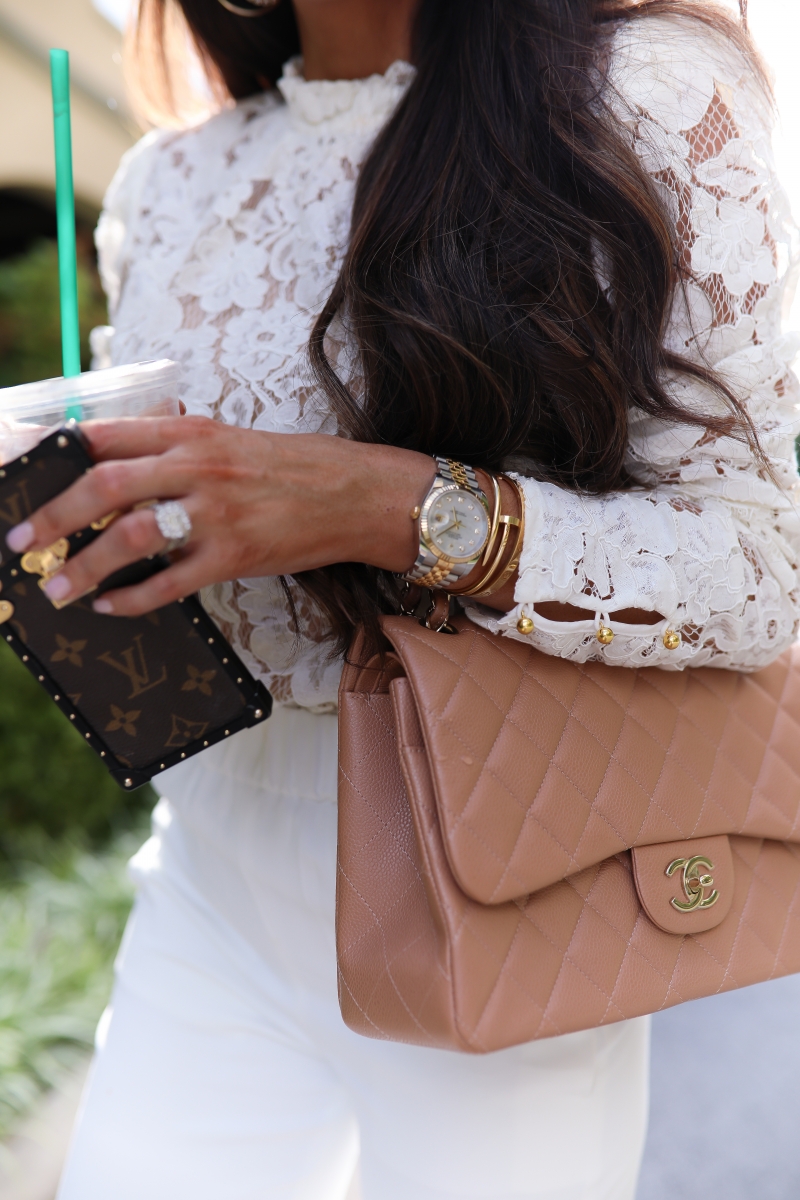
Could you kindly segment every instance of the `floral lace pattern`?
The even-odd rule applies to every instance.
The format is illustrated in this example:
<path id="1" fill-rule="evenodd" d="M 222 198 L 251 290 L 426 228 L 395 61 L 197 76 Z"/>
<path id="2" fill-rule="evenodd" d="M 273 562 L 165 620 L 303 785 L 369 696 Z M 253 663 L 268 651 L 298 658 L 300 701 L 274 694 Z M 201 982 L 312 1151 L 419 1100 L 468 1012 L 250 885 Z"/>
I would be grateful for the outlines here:
<path id="1" fill-rule="evenodd" d="M 609 79 L 609 103 L 675 219 L 683 263 L 692 278 L 676 298 L 667 340 L 671 349 L 715 368 L 746 404 L 775 477 L 757 469 L 746 445 L 732 438 L 714 438 L 697 427 L 666 425 L 633 411 L 626 468 L 638 487 L 600 497 L 580 496 L 555 486 L 524 479 L 527 525 L 515 609 L 501 618 L 483 608 L 470 614 L 487 628 L 520 638 L 515 626 L 522 615 L 533 618 L 536 631 L 527 637 L 543 651 L 580 661 L 596 659 L 627 666 L 656 665 L 671 669 L 704 665 L 751 670 L 770 663 L 796 636 L 800 614 L 800 511 L 794 440 L 800 430 L 800 390 L 791 369 L 799 338 L 781 335 L 782 308 L 797 262 L 796 231 L 773 168 L 768 104 L 739 53 L 694 22 L 651 17 L 630 23 L 617 34 Z M 720 402 L 701 384 L 681 378 L 671 384 L 684 406 L 703 412 L 719 411 Z M 559 623 L 537 615 L 535 604 L 554 600 L 587 609 L 587 620 Z M 662 615 L 660 624 L 634 626 L 609 621 L 607 614 L 628 607 Z M 600 621 L 614 630 L 614 642 L 603 646 L 596 637 Z M 681 633 L 681 646 L 670 650 L 663 639 L 668 631 Z"/>
<path id="2" fill-rule="evenodd" d="M 791 222 L 771 164 L 768 113 L 740 57 L 693 23 L 647 18 L 624 26 L 616 37 L 610 76 L 612 104 L 648 170 L 672 208 L 693 281 L 676 301 L 669 344 L 715 365 L 745 399 L 774 467 L 776 482 L 756 470 L 746 448 L 732 439 L 710 440 L 693 428 L 665 426 L 633 414 L 628 469 L 638 488 L 596 499 L 525 478 L 527 528 L 515 609 L 503 617 L 472 607 L 473 618 L 512 637 L 521 614 L 533 615 L 536 627 L 529 640 L 548 653 L 584 660 L 593 656 L 632 666 L 646 662 L 671 667 L 705 663 L 751 670 L 775 657 L 794 636 L 800 610 L 797 569 L 800 548 L 793 441 L 798 428 L 798 387 L 789 369 L 796 343 L 780 334 L 780 308 L 794 257 Z M 190 411 L 256 430 L 335 432 L 310 378 L 305 349 L 311 324 L 335 279 L 347 241 L 355 179 L 371 143 L 402 95 L 413 70 L 399 62 L 384 75 L 358 81 L 306 82 L 291 62 L 276 93 L 245 101 L 191 130 L 148 135 L 127 155 L 110 190 L 96 237 L 114 325 L 113 362 L 168 356 L 184 366 L 182 397 Z M 331 661 L 320 617 L 297 592 L 299 631 L 277 579 L 251 579 L 214 586 L 203 597 L 212 616 L 279 702 L 324 710 L 335 706 L 340 664 Z M 606 649 L 594 637 L 600 614 L 631 606 L 662 614 L 664 625 L 622 628 Z M 587 609 L 587 621 L 556 623 L 537 616 L 534 605 L 558 599 Z M 675 379 L 683 401 L 706 411 L 717 402 L 694 383 Z M 328 352 L 344 371 L 351 357 L 334 329 Z M 681 649 L 667 652 L 661 637 L 666 626 L 682 632 Z"/>
<path id="3" fill-rule="evenodd" d="M 369 146 L 404 93 L 413 68 L 398 62 L 384 75 L 364 80 L 307 83 L 295 63 L 288 63 L 280 87 L 281 95 L 265 94 L 222 112 L 195 130 L 147 135 L 126 157 L 110 189 L 97 234 L 100 263 L 115 329 L 110 352 L 115 363 L 164 356 L 179 362 L 183 367 L 182 398 L 191 413 L 214 417 L 229 424 L 280 433 L 334 431 L 311 386 L 306 353 L 311 324 L 334 284 L 348 236 L 355 181 Z M 326 628 L 298 588 L 292 589 L 300 631 L 296 634 L 287 600 L 277 579 L 246 579 L 207 589 L 203 603 L 253 672 L 267 684 L 277 701 L 325 711 L 335 707 L 341 665 L 331 661 Z M 334 364 L 347 371 L 347 350 L 333 328 L 327 349 Z"/>

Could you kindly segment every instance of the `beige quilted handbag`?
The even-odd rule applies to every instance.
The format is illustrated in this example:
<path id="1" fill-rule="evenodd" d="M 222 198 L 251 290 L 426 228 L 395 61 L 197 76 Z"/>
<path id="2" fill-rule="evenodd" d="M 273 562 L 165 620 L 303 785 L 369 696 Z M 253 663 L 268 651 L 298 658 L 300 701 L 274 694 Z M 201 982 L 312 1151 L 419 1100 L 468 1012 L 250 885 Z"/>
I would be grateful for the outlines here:
<path id="1" fill-rule="evenodd" d="M 706 668 L 677 672 L 573 664 L 456 619 L 457 637 L 430 632 L 408 617 L 391 617 L 382 624 L 390 649 L 384 661 L 346 667 L 341 689 L 337 931 L 341 1008 L 347 1025 L 366 1036 L 482 1053 L 535 1039 L 599 1026 L 800 970 L 800 645 L 753 675 Z"/>

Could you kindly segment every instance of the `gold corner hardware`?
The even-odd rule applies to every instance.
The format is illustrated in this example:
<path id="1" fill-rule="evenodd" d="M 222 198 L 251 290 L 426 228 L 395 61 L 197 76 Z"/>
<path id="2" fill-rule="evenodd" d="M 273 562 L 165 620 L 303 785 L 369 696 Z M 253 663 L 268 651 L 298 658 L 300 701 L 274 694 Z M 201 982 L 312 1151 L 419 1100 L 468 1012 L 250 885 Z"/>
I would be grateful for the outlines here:
<path id="1" fill-rule="evenodd" d="M 21 567 L 26 573 L 40 575 L 45 583 L 66 564 L 70 549 L 68 540 L 62 537 L 48 547 L 40 551 L 32 551 L 25 554 L 21 560 Z"/>
<path id="2" fill-rule="evenodd" d="M 114 522 L 121 514 L 121 510 L 115 510 L 104 517 L 94 522 L 92 522 L 90 528 L 96 532 L 100 532 L 104 530 Z"/>
<path id="3" fill-rule="evenodd" d="M 716 904 L 721 893 L 715 889 L 707 897 L 706 890 L 714 887 L 713 876 L 704 872 L 714 871 L 714 864 L 708 859 L 702 856 L 696 856 L 691 858 L 682 858 L 674 860 L 666 869 L 666 876 L 671 877 L 676 871 L 682 871 L 682 885 L 686 898 L 685 902 L 672 898 L 670 902 L 677 911 L 687 913 L 709 908 Z"/>

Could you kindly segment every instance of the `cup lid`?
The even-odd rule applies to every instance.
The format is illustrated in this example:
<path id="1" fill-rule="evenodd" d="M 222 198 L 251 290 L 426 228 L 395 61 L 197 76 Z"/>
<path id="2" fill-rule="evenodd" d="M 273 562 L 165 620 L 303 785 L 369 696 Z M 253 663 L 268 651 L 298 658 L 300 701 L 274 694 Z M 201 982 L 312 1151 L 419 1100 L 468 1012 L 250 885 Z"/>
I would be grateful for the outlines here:
<path id="1" fill-rule="evenodd" d="M 79 376 L 68 378 L 61 377 L 0 389 L 0 418 L 7 415 L 17 421 L 44 416 L 49 413 L 58 413 L 70 405 L 110 399 L 118 400 L 144 393 L 154 389 L 179 384 L 180 367 L 169 359 L 161 359 L 85 372 Z"/>

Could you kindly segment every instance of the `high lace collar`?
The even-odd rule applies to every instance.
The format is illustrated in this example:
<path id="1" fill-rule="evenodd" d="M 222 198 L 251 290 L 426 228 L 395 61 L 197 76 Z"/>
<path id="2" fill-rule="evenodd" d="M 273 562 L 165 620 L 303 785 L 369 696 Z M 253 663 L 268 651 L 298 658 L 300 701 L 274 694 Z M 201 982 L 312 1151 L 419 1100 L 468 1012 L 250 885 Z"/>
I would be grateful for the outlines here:
<path id="1" fill-rule="evenodd" d="M 302 73 L 302 59 L 295 58 L 286 63 L 278 87 L 295 119 L 310 125 L 319 126 L 329 123 L 338 128 L 377 128 L 386 122 L 407 89 L 416 70 L 401 59 L 392 64 L 383 75 L 377 74 L 358 80 L 306 81 Z"/>

